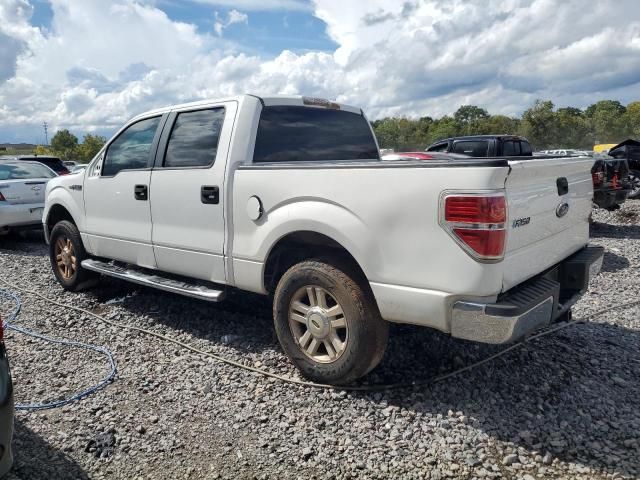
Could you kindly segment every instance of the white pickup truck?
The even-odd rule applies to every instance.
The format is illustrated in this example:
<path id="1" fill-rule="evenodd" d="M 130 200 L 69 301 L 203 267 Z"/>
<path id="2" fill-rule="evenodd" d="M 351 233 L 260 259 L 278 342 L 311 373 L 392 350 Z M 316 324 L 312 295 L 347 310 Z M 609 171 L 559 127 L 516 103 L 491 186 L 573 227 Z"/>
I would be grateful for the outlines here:
<path id="1" fill-rule="evenodd" d="M 590 158 L 482 158 L 382 162 L 371 126 L 361 109 L 308 97 L 261 97 L 246 95 L 227 99 L 198 102 L 159 109 L 135 117 L 117 132 L 83 173 L 56 178 L 48 183 L 43 221 L 54 274 L 65 289 L 78 290 L 93 285 L 99 273 L 208 301 L 221 301 L 230 287 L 273 296 L 274 327 L 283 349 L 305 376 L 318 382 L 347 383 L 374 369 L 384 354 L 390 321 L 432 327 L 458 338 L 491 343 L 511 342 L 570 313 L 570 308 L 602 265 L 603 249 L 588 246 L 592 190 Z"/>

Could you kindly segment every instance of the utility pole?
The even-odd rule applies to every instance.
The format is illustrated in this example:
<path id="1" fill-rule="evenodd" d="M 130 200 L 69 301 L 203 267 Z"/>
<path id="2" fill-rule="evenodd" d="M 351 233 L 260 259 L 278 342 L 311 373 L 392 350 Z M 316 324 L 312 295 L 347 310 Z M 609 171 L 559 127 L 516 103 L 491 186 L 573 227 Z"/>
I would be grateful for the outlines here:
<path id="1" fill-rule="evenodd" d="M 43 125 L 45 136 L 45 146 L 48 146 L 48 126 L 46 120 L 44 123 L 43 121 Z"/>

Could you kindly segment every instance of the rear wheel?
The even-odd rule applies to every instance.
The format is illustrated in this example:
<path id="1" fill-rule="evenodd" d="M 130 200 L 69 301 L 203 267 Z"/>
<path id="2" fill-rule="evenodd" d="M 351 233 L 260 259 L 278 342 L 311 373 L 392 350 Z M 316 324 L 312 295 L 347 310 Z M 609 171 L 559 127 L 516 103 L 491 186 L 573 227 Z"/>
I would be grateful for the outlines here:
<path id="1" fill-rule="evenodd" d="M 78 291 L 91 286 L 97 281 L 98 275 L 81 267 L 81 262 L 88 257 L 76 226 L 72 223 L 66 220 L 58 223 L 54 226 L 51 232 L 49 249 L 51 265 L 55 276 L 64 289 L 72 291 Z"/>
<path id="2" fill-rule="evenodd" d="M 279 281 L 274 298 L 274 318 L 276 333 L 284 351 L 304 376 L 316 382 L 338 384 L 348 383 L 364 375 L 375 367 L 381 360 L 385 350 L 388 336 L 388 324 L 382 319 L 370 293 L 358 284 L 345 268 L 339 268 L 324 262 L 311 260 L 299 263 L 288 270 Z"/>
<path id="3" fill-rule="evenodd" d="M 635 199 L 640 198 L 640 170 L 631 170 L 629 173 L 629 181 L 631 185 L 631 190 L 627 198 Z"/>

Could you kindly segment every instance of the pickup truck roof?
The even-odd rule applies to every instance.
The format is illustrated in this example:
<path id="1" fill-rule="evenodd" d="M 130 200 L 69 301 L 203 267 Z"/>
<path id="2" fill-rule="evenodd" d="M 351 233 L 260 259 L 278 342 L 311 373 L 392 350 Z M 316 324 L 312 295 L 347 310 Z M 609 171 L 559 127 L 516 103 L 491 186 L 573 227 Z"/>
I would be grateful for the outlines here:
<path id="1" fill-rule="evenodd" d="M 218 103 L 226 101 L 234 101 L 241 102 L 249 97 L 258 98 L 264 106 L 287 105 L 326 108 L 328 107 L 363 115 L 362 109 L 353 106 L 315 97 L 287 95 L 277 95 L 261 96 L 250 94 L 241 95 L 219 98 L 213 98 L 168 106 L 144 112 L 138 115 L 131 120 L 132 121 L 152 115 L 161 114 L 174 110 L 194 108 L 205 106 L 211 103 Z"/>

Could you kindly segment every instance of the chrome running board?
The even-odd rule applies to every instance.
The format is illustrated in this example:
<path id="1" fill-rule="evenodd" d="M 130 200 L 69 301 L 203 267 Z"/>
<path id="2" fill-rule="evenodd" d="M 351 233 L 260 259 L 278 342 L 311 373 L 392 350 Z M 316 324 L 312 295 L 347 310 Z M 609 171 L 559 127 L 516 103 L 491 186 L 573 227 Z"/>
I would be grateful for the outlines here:
<path id="1" fill-rule="evenodd" d="M 81 262 L 82 267 L 101 274 L 109 276 L 165 291 L 211 302 L 218 302 L 223 300 L 225 296 L 224 290 L 220 290 L 208 287 L 201 284 L 191 283 L 166 277 L 155 273 L 148 273 L 144 271 L 136 269 L 123 267 L 109 263 L 93 259 L 86 259 Z"/>

